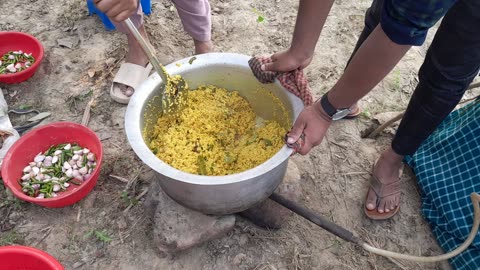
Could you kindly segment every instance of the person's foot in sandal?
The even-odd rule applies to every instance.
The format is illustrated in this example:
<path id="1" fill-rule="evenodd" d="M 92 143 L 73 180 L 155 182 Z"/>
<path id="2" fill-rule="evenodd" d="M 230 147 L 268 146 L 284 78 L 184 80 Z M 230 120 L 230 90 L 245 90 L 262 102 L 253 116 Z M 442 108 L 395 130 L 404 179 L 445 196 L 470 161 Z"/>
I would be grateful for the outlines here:
<path id="1" fill-rule="evenodd" d="M 128 46 L 128 52 L 126 56 L 125 63 L 121 65 L 112 83 L 110 94 L 113 99 L 118 102 L 124 104 L 128 104 L 130 98 L 133 94 L 137 86 L 147 78 L 152 68 L 152 66 L 148 64 L 149 62 L 147 55 L 143 51 L 142 47 L 136 40 L 132 34 L 127 34 Z M 141 34 L 148 42 L 148 37 L 143 25 L 138 29 Z"/>
<path id="2" fill-rule="evenodd" d="M 396 154 L 393 149 L 390 147 L 383 152 L 373 167 L 372 176 L 369 190 L 366 198 L 364 210 L 366 215 L 370 218 L 376 220 L 382 220 L 390 218 L 396 214 L 399 210 L 400 198 L 400 179 L 403 168 L 403 156 Z"/>
<path id="3" fill-rule="evenodd" d="M 358 117 L 361 113 L 362 111 L 356 102 L 355 104 L 350 107 L 350 108 L 352 112 L 343 118 L 344 119 L 354 119 Z"/>

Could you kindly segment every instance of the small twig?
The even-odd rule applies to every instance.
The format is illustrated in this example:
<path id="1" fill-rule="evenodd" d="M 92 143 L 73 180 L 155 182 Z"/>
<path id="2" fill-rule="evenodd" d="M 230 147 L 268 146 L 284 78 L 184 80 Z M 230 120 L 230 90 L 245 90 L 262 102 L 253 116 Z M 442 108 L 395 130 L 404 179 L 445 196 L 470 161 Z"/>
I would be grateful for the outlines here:
<path id="1" fill-rule="evenodd" d="M 16 226 L 16 228 L 27 228 L 40 226 L 41 227 L 48 225 L 46 224 L 28 224 L 24 225 Z M 39 230 L 43 230 L 43 228 L 41 229 L 36 229 Z"/>
<path id="2" fill-rule="evenodd" d="M 347 173 L 341 173 L 340 175 L 344 176 L 357 175 L 363 175 L 370 174 L 370 172 L 351 172 Z"/>
<path id="3" fill-rule="evenodd" d="M 74 268 L 77 269 L 84 265 L 85 263 L 86 262 L 82 261 L 81 262 L 77 264 Z"/>
<path id="4" fill-rule="evenodd" d="M 403 118 L 404 112 L 401 113 L 381 125 L 368 135 L 365 137 L 373 139 L 374 138 L 386 128 L 390 126 L 392 124 L 401 119 Z"/>
<path id="5" fill-rule="evenodd" d="M 13 207 L 9 207 L 7 211 L 7 214 L 6 214 L 4 219 L 2 220 L 1 224 L 4 224 L 6 222 L 10 215 L 11 211 Z"/>
<path id="6" fill-rule="evenodd" d="M 128 182 L 124 190 L 128 190 L 133 186 L 134 186 L 137 181 L 137 180 L 140 175 L 142 171 L 140 168 L 138 171 L 132 179 L 128 181 Z"/>
<path id="7" fill-rule="evenodd" d="M 82 125 L 87 126 L 90 119 L 90 115 L 91 107 L 96 98 L 96 95 L 94 95 L 87 104 L 85 108 L 81 123 Z"/>
<path id="8" fill-rule="evenodd" d="M 82 208 L 80 206 L 78 209 L 77 218 L 76 216 L 76 221 L 79 222 L 80 220 Z"/>
<path id="9" fill-rule="evenodd" d="M 40 240 L 38 240 L 34 246 L 38 246 L 47 236 L 51 233 L 52 229 L 53 228 L 49 227 L 45 229 L 46 231 L 45 233 Z"/>
<path id="10" fill-rule="evenodd" d="M 326 142 L 327 140 L 327 145 L 329 152 L 330 156 L 329 154 L 331 164 L 333 168 L 332 167 L 333 171 L 333 175 L 336 176 L 337 174 L 335 163 L 333 160 L 333 154 L 332 150 L 330 146 L 330 139 L 329 141 L 327 134 L 325 137 Z"/>
<path id="11" fill-rule="evenodd" d="M 119 176 L 113 175 L 111 175 L 113 174 L 109 175 L 109 177 L 113 178 L 122 182 L 127 183 L 129 182 L 129 180 L 125 178 Z"/>
<path id="12" fill-rule="evenodd" d="M 142 198 L 142 197 L 148 193 L 149 188 L 148 187 L 144 189 L 139 195 L 134 198 L 138 201 Z M 131 204 L 122 212 L 125 213 L 127 212 L 135 205 Z"/>
<path id="13" fill-rule="evenodd" d="M 136 200 L 140 200 L 142 197 L 148 193 L 149 188 L 148 187 L 144 189 L 139 195 L 135 197 Z"/>
<path id="14" fill-rule="evenodd" d="M 475 100 L 480 97 L 480 96 L 476 96 L 476 97 L 471 98 L 460 101 L 459 104 L 462 104 Z"/>
<path id="15" fill-rule="evenodd" d="M 277 237 L 261 236 L 254 236 L 256 237 L 252 237 L 252 239 L 267 239 L 282 240 L 288 240 L 292 238 L 288 237 Z"/>
<path id="16" fill-rule="evenodd" d="M 119 232 L 119 236 L 121 244 L 125 243 L 124 242 L 123 237 L 121 232 Z"/>
<path id="17" fill-rule="evenodd" d="M 120 149 L 122 149 L 122 147 L 121 147 L 117 144 L 113 142 L 110 142 L 110 144 L 111 144 L 117 148 Z"/>
<path id="18" fill-rule="evenodd" d="M 336 142 L 332 141 L 329 142 L 331 143 L 346 150 L 348 149 L 348 147 L 344 145 L 342 145 Z"/>
<path id="19" fill-rule="evenodd" d="M 124 234 L 124 240 L 128 239 L 127 238 L 131 236 L 131 232 L 132 233 L 135 228 L 136 230 L 136 226 L 140 221 L 140 223 L 144 223 L 146 219 L 147 218 L 140 218 L 135 221 L 135 222 L 131 227 L 130 225 L 130 229 Z"/>

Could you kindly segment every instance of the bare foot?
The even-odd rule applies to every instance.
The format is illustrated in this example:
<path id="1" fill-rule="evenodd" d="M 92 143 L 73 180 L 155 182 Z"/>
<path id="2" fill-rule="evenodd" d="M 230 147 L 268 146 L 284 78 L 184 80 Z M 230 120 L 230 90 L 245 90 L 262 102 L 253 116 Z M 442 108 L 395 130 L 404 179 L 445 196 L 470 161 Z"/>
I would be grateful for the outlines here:
<path id="1" fill-rule="evenodd" d="M 202 41 L 194 40 L 195 50 L 195 54 L 201 54 L 208 53 L 213 51 L 213 45 L 212 41 Z"/>
<path id="2" fill-rule="evenodd" d="M 403 156 L 396 154 L 393 149 L 390 147 L 382 153 L 380 157 L 377 161 L 373 169 L 373 173 L 382 184 L 389 184 L 394 182 L 399 181 L 400 174 L 400 170 L 403 166 L 402 159 L 403 161 Z M 387 213 L 395 209 L 399 205 L 400 199 L 400 194 L 389 191 L 391 195 L 380 199 L 379 204 L 377 210 L 378 213 Z M 369 210 L 374 210 L 377 206 L 377 196 L 371 188 L 368 192 L 366 203 L 366 208 Z"/>
<path id="3" fill-rule="evenodd" d="M 142 66 L 146 66 L 149 61 L 147 56 L 144 52 L 140 44 L 136 40 L 132 34 L 127 34 L 128 50 L 125 62 L 135 64 Z M 133 95 L 134 89 L 128 86 L 121 84 L 117 84 L 117 86 L 125 95 L 129 97 Z M 143 25 L 138 29 L 147 42 L 149 42 L 147 34 Z"/>

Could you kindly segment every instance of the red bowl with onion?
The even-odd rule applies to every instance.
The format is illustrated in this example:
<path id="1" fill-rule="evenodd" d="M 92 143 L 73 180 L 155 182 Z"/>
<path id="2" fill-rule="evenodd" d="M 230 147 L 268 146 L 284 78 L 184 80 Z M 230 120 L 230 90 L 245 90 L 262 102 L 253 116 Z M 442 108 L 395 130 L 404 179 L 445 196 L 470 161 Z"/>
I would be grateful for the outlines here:
<path id="1" fill-rule="evenodd" d="M 101 142 L 97 135 L 92 130 L 85 126 L 76 123 L 68 122 L 57 122 L 42 126 L 32 130 L 20 138 L 9 150 L 4 158 L 1 173 L 5 186 L 9 188 L 16 197 L 22 200 L 40 205 L 45 207 L 54 208 L 64 207 L 75 203 L 86 197 L 96 184 L 99 176 L 103 158 L 103 150 Z M 22 185 L 20 183 L 24 172 L 24 168 L 41 152 L 45 152 L 53 145 L 65 144 L 66 143 L 76 143 L 81 146 L 87 148 L 95 155 L 96 161 L 96 166 L 85 180 L 79 185 L 70 185 L 63 191 L 56 194 L 57 196 L 53 198 L 38 198 L 30 196 L 24 193 Z"/>
<path id="2" fill-rule="evenodd" d="M 0 83 L 13 84 L 22 82 L 28 79 L 33 76 L 39 67 L 44 57 L 44 49 L 40 41 L 32 35 L 20 32 L 0 32 L 0 57 L 7 53 L 11 51 L 21 51 L 24 53 L 30 54 L 34 57 L 35 61 L 27 68 L 19 72 L 12 73 L 0 74 Z"/>

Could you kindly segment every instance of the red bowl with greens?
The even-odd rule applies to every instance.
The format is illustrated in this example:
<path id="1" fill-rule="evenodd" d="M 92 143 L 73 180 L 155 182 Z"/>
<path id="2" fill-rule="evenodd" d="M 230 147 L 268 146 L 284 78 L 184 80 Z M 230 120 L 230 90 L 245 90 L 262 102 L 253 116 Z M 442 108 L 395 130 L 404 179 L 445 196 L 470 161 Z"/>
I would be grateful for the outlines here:
<path id="1" fill-rule="evenodd" d="M 35 60 L 32 65 L 25 69 L 19 72 L 14 73 L 0 74 L 0 83 L 5 83 L 9 84 L 18 83 L 22 82 L 32 77 L 37 70 L 44 57 L 44 49 L 40 41 L 31 35 L 25 33 L 19 32 L 0 32 L 0 58 L 5 54 L 11 51 L 22 51 L 33 56 Z"/>
<path id="2" fill-rule="evenodd" d="M 97 135 L 87 127 L 76 123 L 68 122 L 57 122 L 42 126 L 32 130 L 20 138 L 9 150 L 4 158 L 1 173 L 5 186 L 9 188 L 15 196 L 22 200 L 40 205 L 45 207 L 56 208 L 64 207 L 75 203 L 86 197 L 96 184 L 99 176 L 103 157 L 103 150 L 101 142 Z M 75 143 L 90 150 L 95 156 L 96 160 L 96 165 L 87 179 L 79 185 L 72 184 L 53 198 L 40 198 L 32 197 L 24 193 L 20 180 L 24 173 L 24 169 L 40 152 L 43 153 L 52 146 L 67 143 L 73 144 Z"/>

